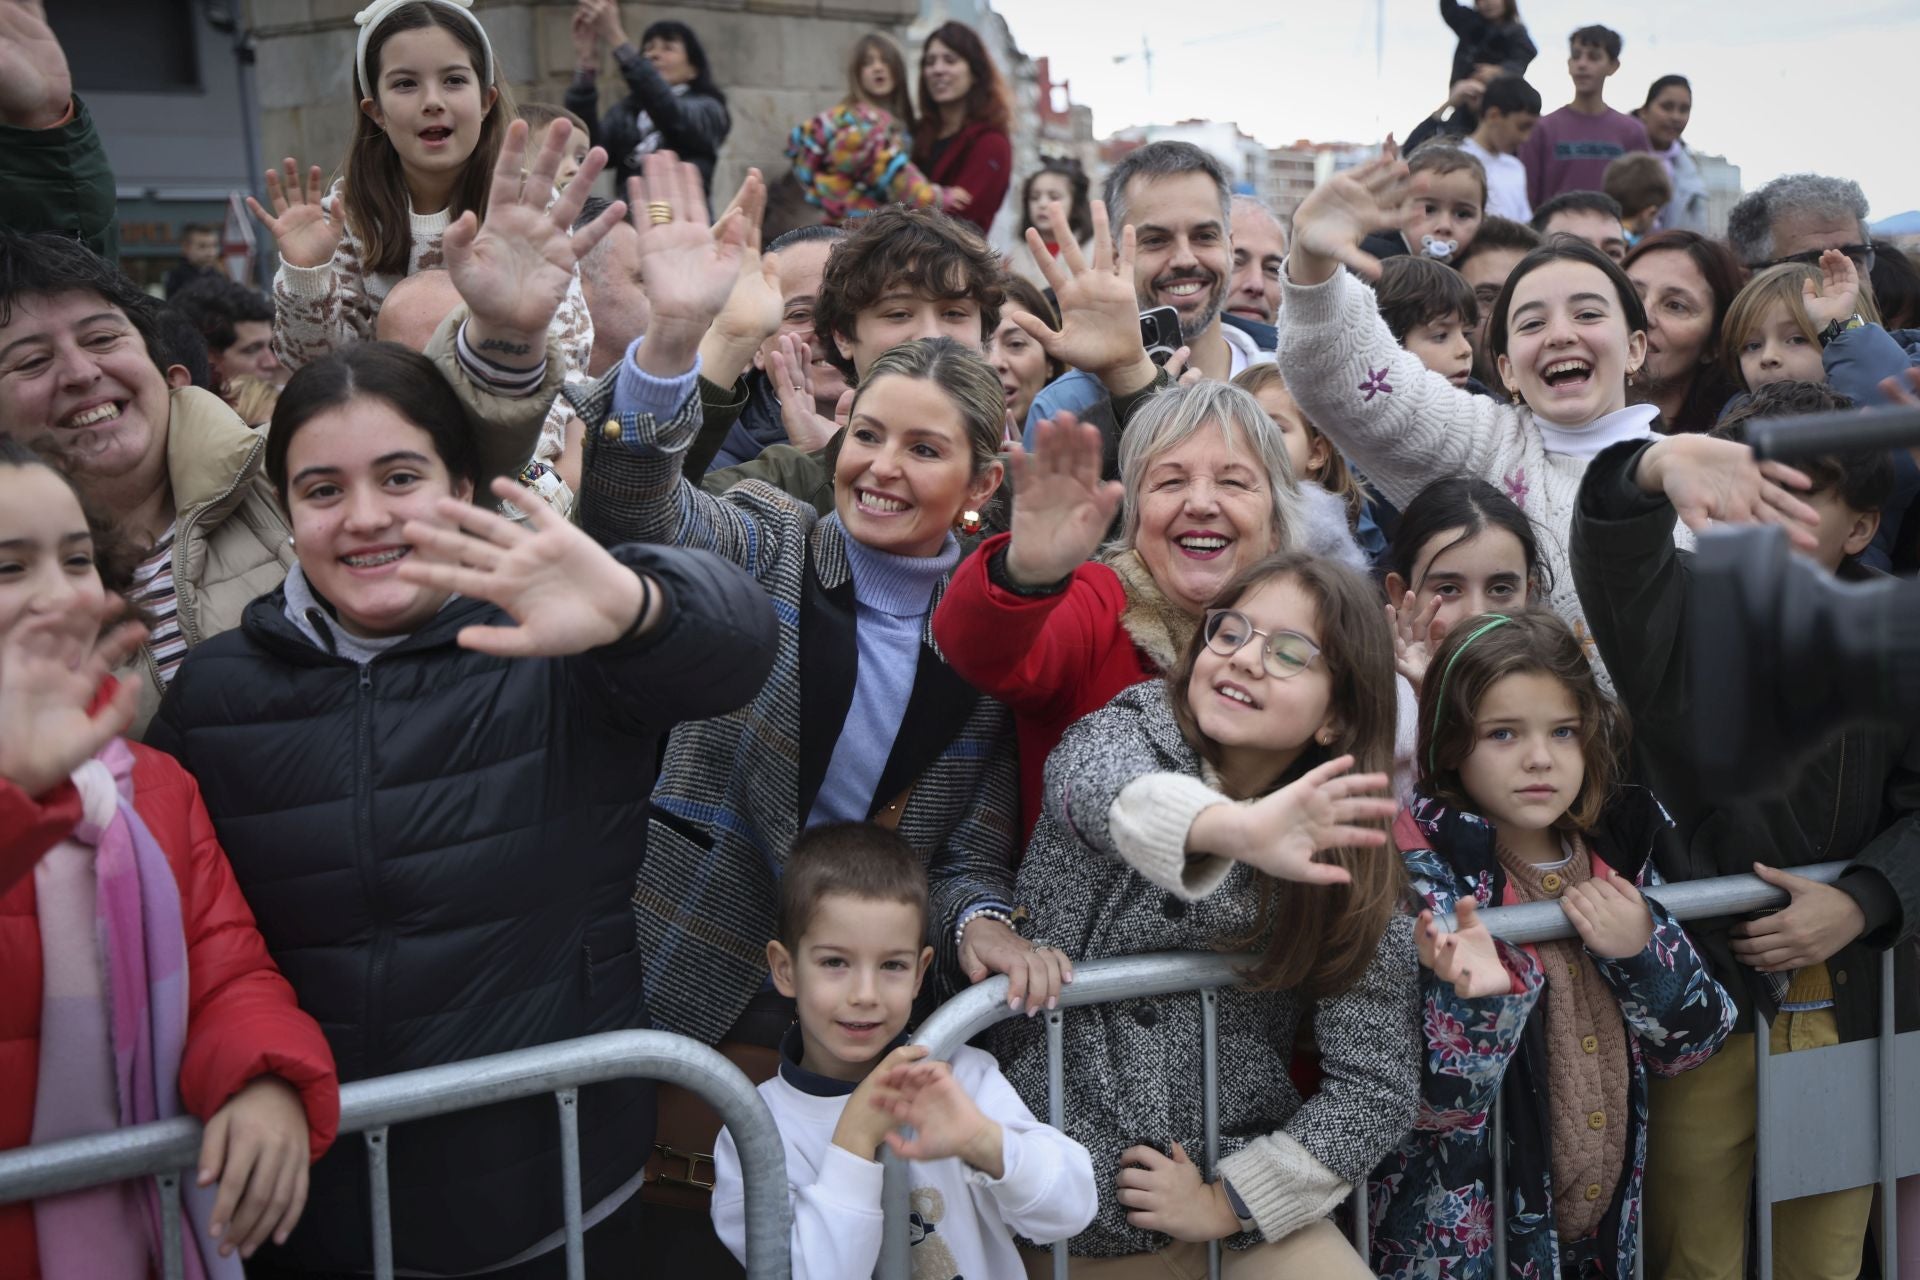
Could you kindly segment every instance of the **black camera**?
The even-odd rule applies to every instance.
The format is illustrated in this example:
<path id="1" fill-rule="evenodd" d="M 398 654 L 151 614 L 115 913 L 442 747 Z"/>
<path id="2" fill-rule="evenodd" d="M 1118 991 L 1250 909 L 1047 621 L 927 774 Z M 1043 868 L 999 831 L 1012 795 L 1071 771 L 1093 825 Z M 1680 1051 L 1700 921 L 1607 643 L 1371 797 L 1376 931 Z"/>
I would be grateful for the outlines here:
<path id="1" fill-rule="evenodd" d="M 1859 722 L 1908 723 L 1920 714 L 1920 582 L 1889 578 L 1867 583 L 1842 583 L 1791 553 L 1785 531 L 1775 526 L 1707 530 L 1698 541 L 1688 605 L 1694 748 L 1701 780 L 1709 795 L 1733 798 L 1779 784 L 1801 757 L 1841 726 Z M 1757 457 L 1782 461 L 1847 451 L 1920 446 L 1920 408 L 1903 407 L 1750 421 L 1745 430 Z"/>

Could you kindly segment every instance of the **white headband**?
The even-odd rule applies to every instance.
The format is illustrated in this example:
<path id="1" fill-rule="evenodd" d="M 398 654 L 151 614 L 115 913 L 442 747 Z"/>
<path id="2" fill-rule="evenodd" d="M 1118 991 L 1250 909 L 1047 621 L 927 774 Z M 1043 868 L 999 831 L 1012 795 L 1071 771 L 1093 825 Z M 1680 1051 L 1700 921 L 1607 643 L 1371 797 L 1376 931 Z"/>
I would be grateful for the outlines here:
<path id="1" fill-rule="evenodd" d="M 356 51 L 356 68 L 359 88 L 364 99 L 374 97 L 367 73 L 367 53 L 370 37 L 382 21 L 394 11 L 413 0 L 374 0 L 367 7 L 355 15 L 354 20 L 359 29 Z M 469 12 L 473 0 L 420 0 L 458 14 L 466 20 L 477 34 L 485 54 L 485 65 L 479 69 L 483 90 L 494 82 L 494 60 L 492 48 L 484 27 L 476 16 Z"/>

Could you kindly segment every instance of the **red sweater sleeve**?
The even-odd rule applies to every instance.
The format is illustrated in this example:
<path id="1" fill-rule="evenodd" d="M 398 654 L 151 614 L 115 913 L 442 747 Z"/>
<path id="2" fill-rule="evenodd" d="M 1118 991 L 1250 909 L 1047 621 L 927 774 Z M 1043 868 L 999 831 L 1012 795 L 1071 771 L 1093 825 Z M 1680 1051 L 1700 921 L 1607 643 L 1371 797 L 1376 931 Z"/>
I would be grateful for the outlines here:
<path id="1" fill-rule="evenodd" d="M 41 797 L 31 797 L 8 780 L 0 779 L 0 895 L 4 893 L 31 872 L 40 858 L 74 830 L 84 814 L 78 791 L 70 781 L 64 781 Z"/>
<path id="2" fill-rule="evenodd" d="M 1001 534 L 987 540 L 957 567 L 934 615 L 934 637 L 951 668 L 980 691 L 1025 715 L 1041 715 L 1074 699 L 1102 667 L 1115 643 L 1131 645 L 1118 624 L 1126 602 L 1118 577 L 1104 565 L 1082 564 L 1064 591 L 1044 597 L 1023 597 L 992 584 L 987 571 L 989 559 L 1005 550 L 1011 535 Z"/>
<path id="3" fill-rule="evenodd" d="M 188 1035 L 180 1076 L 181 1096 L 189 1111 L 204 1122 L 246 1084 L 263 1075 L 277 1075 L 299 1091 L 307 1116 L 311 1157 L 317 1160 L 333 1142 L 339 1122 L 338 1080 L 331 1051 L 317 1023 L 299 1008 L 293 991 L 271 958 L 218 840 L 194 779 L 168 757 L 142 749 L 142 769 L 136 774 L 138 807 L 164 845 L 172 839 L 184 840 L 185 858 L 169 848 L 181 875 L 190 982 Z"/>

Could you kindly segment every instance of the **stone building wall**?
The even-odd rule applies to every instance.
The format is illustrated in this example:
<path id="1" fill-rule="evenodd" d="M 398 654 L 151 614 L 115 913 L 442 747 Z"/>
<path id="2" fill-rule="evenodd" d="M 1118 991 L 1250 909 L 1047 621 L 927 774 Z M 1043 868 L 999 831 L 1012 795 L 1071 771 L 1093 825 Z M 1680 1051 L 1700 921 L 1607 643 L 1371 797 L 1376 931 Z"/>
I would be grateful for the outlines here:
<path id="1" fill-rule="evenodd" d="M 900 36 L 921 9 L 918 0 L 684 0 L 671 4 L 622 4 L 625 26 L 636 39 L 649 21 L 683 20 L 700 36 L 729 102 L 733 125 L 714 177 L 715 201 L 725 201 L 750 165 L 759 165 L 771 180 L 783 172 L 785 139 L 792 125 L 832 104 L 844 91 L 845 56 L 858 36 L 877 27 Z M 341 167 L 352 132 L 356 99 L 352 61 L 357 33 L 352 17 L 368 0 L 248 0 L 258 43 L 257 80 L 265 157 L 292 156 L 332 172 Z M 569 31 L 572 0 L 475 0 L 474 6 L 518 99 L 559 102 L 575 62 Z M 603 109 L 625 91 L 609 56 L 602 70 Z"/>

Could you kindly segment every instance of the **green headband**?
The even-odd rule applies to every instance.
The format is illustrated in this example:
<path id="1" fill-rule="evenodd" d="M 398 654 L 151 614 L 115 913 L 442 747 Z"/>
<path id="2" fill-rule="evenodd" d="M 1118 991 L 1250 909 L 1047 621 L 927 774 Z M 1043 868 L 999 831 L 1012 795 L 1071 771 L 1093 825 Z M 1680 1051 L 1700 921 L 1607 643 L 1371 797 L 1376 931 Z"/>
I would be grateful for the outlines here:
<path id="1" fill-rule="evenodd" d="M 1450 657 L 1442 674 L 1437 694 L 1428 755 L 1428 770 L 1430 775 L 1436 771 L 1436 756 L 1438 733 L 1445 704 L 1444 699 L 1446 685 L 1453 668 L 1470 645 L 1477 639 L 1493 630 L 1510 623 L 1511 617 L 1504 614 L 1491 615 L 1463 640 Z"/>

